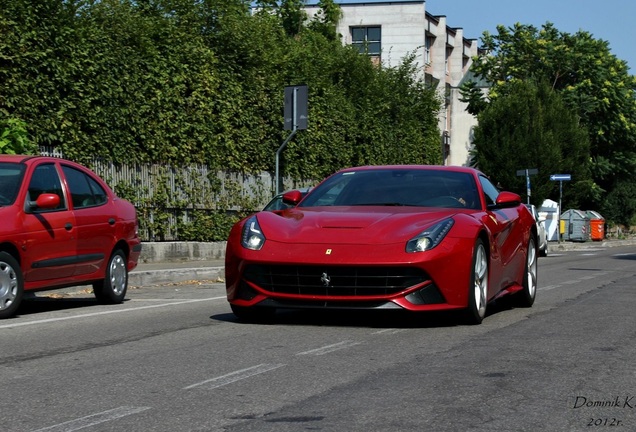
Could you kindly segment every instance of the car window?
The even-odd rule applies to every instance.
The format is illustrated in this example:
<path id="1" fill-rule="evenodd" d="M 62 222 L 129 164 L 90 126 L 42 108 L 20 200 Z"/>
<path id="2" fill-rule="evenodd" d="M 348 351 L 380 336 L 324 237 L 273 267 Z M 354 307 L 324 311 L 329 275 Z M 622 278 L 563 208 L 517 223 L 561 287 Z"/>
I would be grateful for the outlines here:
<path id="1" fill-rule="evenodd" d="M 69 166 L 63 165 L 62 169 L 66 178 L 74 208 L 79 209 L 104 204 L 107 200 L 107 195 L 103 188 L 92 178 L 85 173 Z"/>
<path id="2" fill-rule="evenodd" d="M 55 165 L 51 163 L 43 164 L 36 167 L 30 181 L 28 191 L 28 199 L 31 201 L 35 201 L 42 193 L 55 194 L 60 197 L 60 204 L 55 209 L 35 210 L 40 212 L 49 211 L 53 211 L 67 208 L 65 199 L 59 175 Z"/>
<path id="3" fill-rule="evenodd" d="M 16 198 L 21 185 L 25 169 L 25 165 L 12 163 L 0 163 L 0 206 L 13 204 Z"/>
<path id="4" fill-rule="evenodd" d="M 496 186 L 492 184 L 490 180 L 484 176 L 480 176 L 479 178 L 482 185 L 482 188 L 484 192 L 484 196 L 486 200 L 486 203 L 488 206 L 496 204 L 496 200 L 499 194 L 499 191 Z"/>
<path id="5" fill-rule="evenodd" d="M 267 211 L 282 210 L 290 207 L 290 205 L 286 204 L 282 201 L 282 194 L 279 194 L 274 197 L 262 210 Z"/>

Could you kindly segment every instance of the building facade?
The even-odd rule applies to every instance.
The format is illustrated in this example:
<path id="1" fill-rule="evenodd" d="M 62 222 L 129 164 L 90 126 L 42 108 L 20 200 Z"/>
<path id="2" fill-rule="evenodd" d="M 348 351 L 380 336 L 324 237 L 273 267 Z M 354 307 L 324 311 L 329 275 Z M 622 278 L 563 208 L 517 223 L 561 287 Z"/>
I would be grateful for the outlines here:
<path id="1" fill-rule="evenodd" d="M 404 57 L 413 54 L 419 69 L 425 82 L 435 88 L 444 103 L 439 115 L 440 143 L 443 153 L 445 165 L 468 165 L 472 139 L 472 132 L 477 120 L 466 111 L 466 104 L 460 101 L 459 87 L 466 76 L 472 63 L 472 58 L 478 54 L 478 40 L 465 38 L 462 28 L 448 26 L 446 16 L 428 14 L 425 0 L 366 0 L 362 2 L 354 2 L 350 0 L 335 0 L 342 10 L 343 15 L 338 25 L 337 32 L 341 35 L 343 43 L 358 47 L 362 53 L 370 56 L 373 61 L 385 67 L 394 67 L 400 64 Z M 320 11 L 315 1 L 309 1 L 305 7 L 308 17 L 312 17 Z"/>

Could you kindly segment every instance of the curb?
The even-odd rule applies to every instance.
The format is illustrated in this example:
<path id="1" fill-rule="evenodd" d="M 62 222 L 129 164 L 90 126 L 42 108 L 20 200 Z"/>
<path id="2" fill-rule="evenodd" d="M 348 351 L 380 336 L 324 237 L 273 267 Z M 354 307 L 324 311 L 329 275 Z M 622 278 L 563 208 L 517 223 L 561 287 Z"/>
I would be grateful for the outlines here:
<path id="1" fill-rule="evenodd" d="M 636 239 L 627 239 L 625 240 L 608 240 L 598 241 L 576 242 L 563 242 L 559 243 L 553 242 L 549 242 L 549 251 L 562 251 L 583 250 L 604 247 L 602 248 L 636 245 Z"/>
<path id="2" fill-rule="evenodd" d="M 129 273 L 129 285 L 136 286 L 143 286 L 160 284 L 165 283 L 173 283 L 189 281 L 210 281 L 213 283 L 223 283 L 224 271 L 224 266 L 217 266 L 215 267 L 202 267 L 180 268 L 176 269 L 172 268 L 161 270 L 150 270 L 136 269 Z"/>

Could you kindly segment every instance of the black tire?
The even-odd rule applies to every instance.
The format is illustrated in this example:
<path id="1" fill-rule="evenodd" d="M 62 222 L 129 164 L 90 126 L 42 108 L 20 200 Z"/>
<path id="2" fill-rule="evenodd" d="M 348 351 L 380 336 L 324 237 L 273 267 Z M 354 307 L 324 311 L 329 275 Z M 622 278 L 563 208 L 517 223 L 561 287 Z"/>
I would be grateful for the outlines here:
<path id="1" fill-rule="evenodd" d="M 515 294 L 515 305 L 519 307 L 531 307 L 535 301 L 537 288 L 538 263 L 537 258 L 538 253 L 534 238 L 531 237 L 529 241 L 528 246 L 525 270 L 523 282 L 522 284 L 523 288 L 519 293 Z"/>
<path id="2" fill-rule="evenodd" d="M 272 321 L 274 317 L 276 312 L 276 308 L 254 307 L 248 307 L 238 306 L 231 304 L 231 309 L 234 314 L 240 321 L 248 323 L 260 323 Z"/>
<path id="3" fill-rule="evenodd" d="M 13 256 L 6 252 L 0 252 L 0 319 L 11 318 L 17 311 L 23 298 L 24 292 L 24 284 L 23 275 L 19 264 Z"/>
<path id="4" fill-rule="evenodd" d="M 118 249 L 114 251 L 109 260 L 106 268 L 104 280 L 93 283 L 94 295 L 100 303 L 111 304 L 115 304 L 123 302 L 127 291 L 128 283 L 128 279 L 127 258 L 123 251 Z"/>
<path id="5" fill-rule="evenodd" d="M 486 315 L 487 303 L 488 279 L 489 261 L 485 246 L 482 240 L 478 239 L 475 244 L 473 255 L 470 280 L 468 288 L 468 307 L 465 313 L 466 323 L 474 325 L 480 324 Z"/>

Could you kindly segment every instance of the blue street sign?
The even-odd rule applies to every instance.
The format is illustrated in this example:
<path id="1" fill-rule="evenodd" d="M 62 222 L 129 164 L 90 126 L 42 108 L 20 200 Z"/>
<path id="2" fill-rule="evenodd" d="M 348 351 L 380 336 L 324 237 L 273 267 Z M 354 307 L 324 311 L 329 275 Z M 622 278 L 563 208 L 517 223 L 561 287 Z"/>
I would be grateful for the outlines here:
<path id="1" fill-rule="evenodd" d="M 550 176 L 550 180 L 553 181 L 570 181 L 571 179 L 571 175 L 569 174 L 554 174 Z"/>

